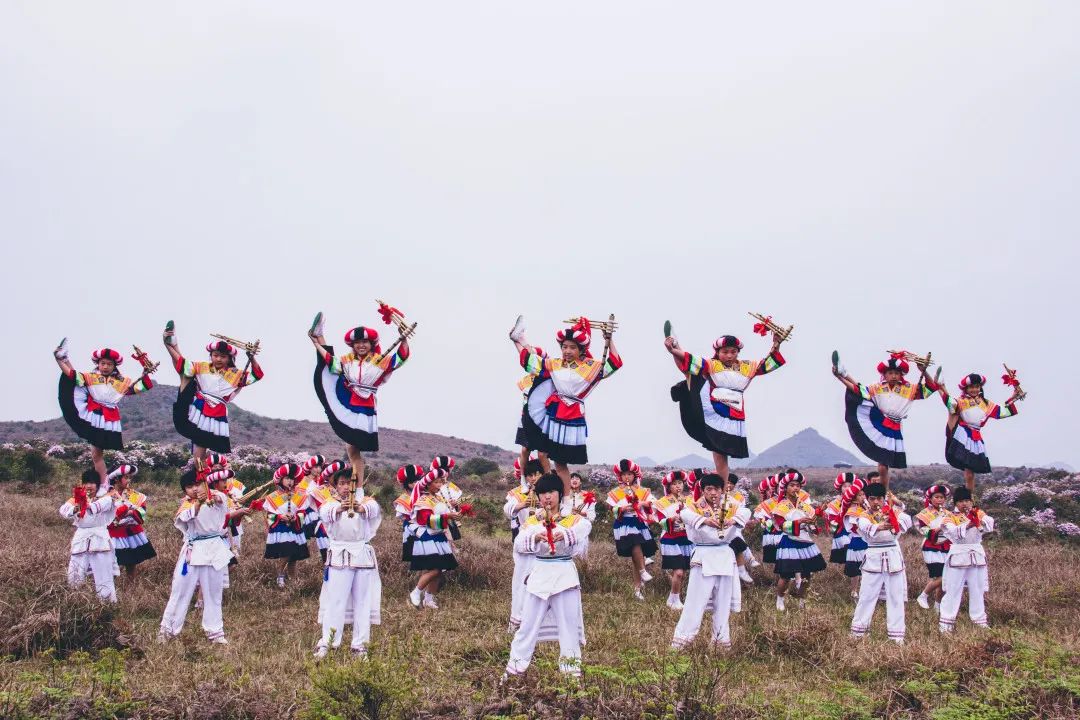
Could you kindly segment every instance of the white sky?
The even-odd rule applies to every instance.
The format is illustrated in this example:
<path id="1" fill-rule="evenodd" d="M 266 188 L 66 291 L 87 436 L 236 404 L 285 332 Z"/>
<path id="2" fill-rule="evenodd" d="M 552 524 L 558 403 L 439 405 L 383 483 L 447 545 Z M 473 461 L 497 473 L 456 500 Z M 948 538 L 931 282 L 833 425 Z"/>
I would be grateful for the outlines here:
<path id="1" fill-rule="evenodd" d="M 672 319 L 683 345 L 700 353 L 725 331 L 742 337 L 751 356 L 766 352 L 745 312 L 755 309 L 797 326 L 784 369 L 755 383 L 748 395 L 750 445 L 757 452 L 809 425 L 850 449 L 842 417 L 842 387 L 828 375 L 829 351 L 838 348 L 855 377 L 870 381 L 886 347 L 935 352 L 951 387 L 969 370 L 991 376 L 990 398 L 1003 399 L 1000 362 L 1017 366 L 1031 394 L 1018 417 L 988 428 L 991 460 L 998 464 L 1080 460 L 1075 440 L 1075 287 L 1080 109 L 1080 3 L 991 2 L 746 5 L 709 3 L 305 3 L 253 2 L 156 4 L 7 2 L 0 6 L 0 271 L 6 292 L 0 370 L 8 380 L 0 420 L 57 417 L 52 347 L 65 334 L 80 367 L 93 347 L 137 343 L 163 358 L 159 330 L 172 317 L 183 349 L 198 356 L 209 331 L 262 339 L 267 380 L 242 394 L 241 406 L 275 417 L 322 418 L 310 381 L 313 358 L 305 332 L 316 309 L 325 310 L 335 343 L 349 326 L 376 323 L 374 297 L 386 298 L 420 322 L 412 360 L 380 393 L 381 423 L 511 446 L 521 400 L 513 384 L 521 374 L 506 333 L 518 312 L 527 315 L 531 339 L 552 349 L 558 321 L 579 313 L 618 316 L 625 367 L 588 402 L 593 460 L 650 454 L 659 461 L 694 450 L 667 392 L 679 376 L 661 345 L 663 320 Z M 916 406 L 905 428 L 910 460 L 943 462 L 945 409 L 935 400 Z"/>

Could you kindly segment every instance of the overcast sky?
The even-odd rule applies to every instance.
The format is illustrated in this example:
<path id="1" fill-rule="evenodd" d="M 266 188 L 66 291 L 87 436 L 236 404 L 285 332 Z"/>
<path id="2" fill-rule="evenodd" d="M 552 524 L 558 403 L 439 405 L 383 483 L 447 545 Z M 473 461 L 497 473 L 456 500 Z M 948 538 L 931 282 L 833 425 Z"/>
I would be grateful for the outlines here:
<path id="1" fill-rule="evenodd" d="M 75 365 L 87 368 L 93 347 L 140 345 L 162 359 L 161 328 L 174 318 L 182 350 L 199 357 L 211 331 L 263 341 L 266 380 L 242 393 L 240 406 L 275 417 L 324 419 L 310 381 L 314 358 L 304 332 L 320 308 L 336 344 L 349 326 L 377 323 L 374 298 L 385 298 L 419 322 L 413 358 L 379 394 L 381 424 L 512 446 L 520 402 L 516 356 L 506 334 L 518 313 L 526 315 L 530 339 L 552 350 L 559 321 L 579 313 L 618 316 L 625 368 L 589 398 L 590 456 L 599 462 L 643 454 L 662 460 L 700 449 L 684 434 L 667 390 L 681 378 L 662 346 L 662 321 L 671 319 L 685 348 L 706 353 L 717 334 L 738 334 L 752 357 L 766 353 L 768 341 L 751 334 L 751 310 L 797 325 L 783 369 L 754 383 L 747 396 L 749 442 L 756 453 L 808 425 L 852 450 L 843 421 L 842 387 L 829 374 L 829 353 L 837 348 L 854 376 L 869 382 L 888 347 L 934 352 L 951 387 L 967 371 L 987 374 L 991 399 L 1004 400 L 1000 363 L 1017 366 L 1031 395 L 1018 416 L 987 429 L 990 458 L 996 465 L 1080 460 L 1076 437 L 1076 288 L 1080 143 L 1080 3 L 956 2 L 918 5 L 651 3 L 306 3 L 250 2 L 156 4 L 7 2 L 0 6 L 0 221 L 5 289 L 0 369 L 7 380 L 0 420 L 58 417 L 53 346 L 68 335 Z M 905 428 L 909 459 L 943 463 L 945 407 L 935 399 L 915 406 Z M 175 383 L 175 372 L 163 366 L 158 379 Z"/>

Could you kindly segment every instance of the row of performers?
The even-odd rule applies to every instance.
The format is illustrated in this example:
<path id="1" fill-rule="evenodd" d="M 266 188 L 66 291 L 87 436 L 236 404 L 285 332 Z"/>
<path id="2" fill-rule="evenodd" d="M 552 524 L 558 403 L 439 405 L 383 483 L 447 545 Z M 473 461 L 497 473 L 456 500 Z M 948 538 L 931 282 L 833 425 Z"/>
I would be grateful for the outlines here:
<path id="1" fill-rule="evenodd" d="M 643 560 L 657 550 L 648 526 L 658 519 L 662 526 L 662 567 L 672 572 L 673 589 L 667 604 L 681 615 L 671 644 L 681 649 L 697 636 L 705 611 L 713 612 L 712 642 L 730 645 L 729 613 L 742 608 L 737 558 L 747 552 L 742 530 L 760 521 L 765 561 L 776 564 L 778 610 L 790 585 L 801 603 L 813 574 L 827 567 L 813 537 L 824 517 L 833 536 L 832 560 L 860 583 L 850 632 L 858 638 L 866 633 L 879 598 L 885 599 L 889 638 L 903 642 L 907 577 L 897 540 L 914 522 L 879 481 L 868 484 L 848 472 L 837 477 L 838 497 L 826 506 L 812 506 L 797 471 L 764 479 L 759 488 L 763 501 L 751 512 L 740 492 L 715 474 L 671 473 L 664 479 L 665 495 L 657 499 L 640 484 L 640 469 L 626 459 L 615 466 L 621 484 L 608 494 L 618 555 L 633 558 L 637 593 L 649 578 Z M 345 624 L 353 624 L 352 650 L 363 653 L 381 613 L 381 585 L 371 542 L 381 522 L 381 510 L 341 461 L 324 466 L 317 455 L 303 466 L 287 465 L 275 472 L 276 490 L 261 502 L 269 520 L 265 557 L 281 559 L 286 566 L 307 556 L 304 518 L 314 511 L 325 562 L 319 616 L 324 630 L 315 654 L 321 658 L 342 641 Z M 528 667 L 537 642 L 548 639 L 559 641 L 562 669 L 579 673 L 584 633 L 578 571 L 572 560 L 587 552 L 596 498 L 578 488 L 564 497 L 561 479 L 531 460 L 505 504 L 514 532 L 514 572 L 510 625 L 513 636 L 507 674 L 520 674 Z M 174 521 L 184 538 L 159 636 L 164 642 L 181 631 L 195 590 L 201 587 L 204 631 L 212 642 L 225 643 L 220 597 L 239 546 L 239 522 L 252 508 L 242 506 L 242 491 L 222 459 L 213 457 L 206 473 L 186 472 L 181 482 L 185 496 Z M 114 473 L 115 486 L 103 489 L 93 469 L 59 511 L 75 525 L 68 579 L 78 585 L 92 572 L 99 594 L 115 602 L 113 579 L 118 564 L 136 564 L 154 553 L 141 525 L 147 499 L 130 486 L 134 468 L 126 465 Z M 923 607 L 940 597 L 939 621 L 942 632 L 951 631 L 966 587 L 972 622 L 985 626 L 986 555 L 980 541 L 994 521 L 973 506 L 965 487 L 956 489 L 954 510 L 945 509 L 949 488 L 935 486 L 927 490 L 924 510 L 914 519 L 925 537 L 923 551 L 932 580 L 918 600 Z M 446 571 L 456 567 L 452 534 L 457 520 L 469 512 L 460 502 L 460 489 L 450 482 L 453 460 L 439 456 L 426 473 L 419 465 L 400 468 L 397 478 L 407 490 L 393 505 L 402 523 L 403 556 L 421 576 L 409 599 L 414 606 L 433 608 Z M 323 482 L 301 487 L 309 470 Z M 680 601 L 678 585 L 688 575 L 685 604 Z"/>
<path id="2" fill-rule="evenodd" d="M 845 417 L 854 444 L 875 463 L 887 489 L 890 469 L 907 467 L 901 424 L 915 401 L 939 393 L 949 412 L 946 428 L 946 461 L 965 472 L 965 485 L 973 491 L 975 474 L 991 471 L 981 430 L 989 421 L 1017 414 L 1016 401 L 1024 397 L 1014 373 L 1002 377 L 1014 392 L 1002 406 L 987 400 L 983 391 L 987 381 L 981 374 L 968 374 L 959 382 L 960 395 L 951 396 L 944 384 L 927 376 L 925 363 L 916 361 L 921 376 L 915 384 L 908 381 L 908 353 L 898 353 L 878 365 L 879 383 L 863 384 L 850 377 L 834 352 L 832 373 L 846 386 Z M 612 339 L 613 326 L 603 325 L 604 349 L 600 360 L 591 356 L 592 326 L 586 318 L 555 334 L 560 357 L 553 357 L 527 342 L 521 320 L 510 333 L 526 375 L 518 385 L 525 396 L 516 438 L 524 461 L 536 450 L 546 473 L 553 466 L 569 494 L 570 465 L 587 463 L 585 401 L 599 383 L 624 365 Z M 763 360 L 741 360 L 742 342 L 732 334 L 716 339 L 710 356 L 689 354 L 669 334 L 664 343 L 685 379 L 670 390 L 687 434 L 713 454 L 716 473 L 726 478 L 729 459 L 748 457 L 744 395 L 753 380 L 786 364 L 779 347 L 785 336 L 774 333 L 771 350 Z M 376 329 L 359 325 L 343 336 L 349 351 L 339 356 L 325 338 L 321 312 L 307 333 L 316 351 L 313 386 L 334 432 L 344 441 L 354 475 L 364 475 L 364 453 L 379 450 L 376 393 L 409 358 L 410 348 L 405 331 L 384 353 Z M 230 452 L 228 405 L 244 388 L 264 377 L 251 345 L 244 368 L 236 367 L 237 347 L 221 340 L 207 344 L 208 361 L 191 361 L 180 350 L 171 322 L 162 336 L 181 383 L 172 418 L 178 433 L 192 442 L 196 462 L 203 463 L 207 452 Z M 74 431 L 93 446 L 94 464 L 103 483 L 107 479 L 103 450 L 123 448 L 119 404 L 122 397 L 152 389 L 152 364 L 143 352 L 135 355 L 143 364 L 144 374 L 135 380 L 118 372 L 124 357 L 108 347 L 93 352 L 94 371 L 77 371 L 69 361 L 65 339 L 54 353 L 61 370 L 59 397 L 62 414 Z M 379 311 L 386 323 L 401 322 L 401 311 L 383 304 Z"/>

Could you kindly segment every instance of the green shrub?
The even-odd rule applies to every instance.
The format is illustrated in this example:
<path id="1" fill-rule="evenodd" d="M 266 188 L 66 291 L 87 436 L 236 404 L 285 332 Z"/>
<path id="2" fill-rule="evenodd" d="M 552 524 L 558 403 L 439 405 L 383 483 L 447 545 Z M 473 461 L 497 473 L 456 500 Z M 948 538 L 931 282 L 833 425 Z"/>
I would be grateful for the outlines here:
<path id="1" fill-rule="evenodd" d="M 332 658 L 312 672 L 312 687 L 305 693 L 306 707 L 300 712 L 303 720 L 379 720 L 409 717 L 415 708 L 417 694 L 415 675 L 412 671 L 410 654 L 395 645 L 385 651 L 371 656 L 365 660 L 347 660 L 338 665 Z"/>

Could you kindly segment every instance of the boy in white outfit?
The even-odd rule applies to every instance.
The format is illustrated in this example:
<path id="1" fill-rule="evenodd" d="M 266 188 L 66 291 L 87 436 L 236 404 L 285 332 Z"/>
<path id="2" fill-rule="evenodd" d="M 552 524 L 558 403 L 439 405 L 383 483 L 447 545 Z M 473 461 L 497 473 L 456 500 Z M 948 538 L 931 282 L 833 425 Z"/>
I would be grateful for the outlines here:
<path id="1" fill-rule="evenodd" d="M 229 508 L 228 498 L 223 491 L 226 483 L 225 473 L 215 473 L 213 486 L 199 477 L 194 468 L 183 475 L 180 482 L 185 496 L 173 523 L 186 537 L 174 572 L 170 597 L 162 618 L 158 636 L 159 641 L 164 642 L 180 634 L 196 587 L 200 585 L 203 604 L 202 627 L 208 639 L 215 644 L 227 644 L 223 628 L 222 597 L 225 570 L 233 556 L 228 547 L 222 540 L 222 534 Z"/>
<path id="2" fill-rule="evenodd" d="M 885 596 L 888 638 L 899 644 L 903 644 L 905 635 L 905 603 L 907 592 L 906 572 L 903 557 L 898 541 L 899 536 L 910 529 L 912 524 L 910 516 L 886 503 L 886 491 L 884 485 L 875 483 L 865 487 L 868 509 L 857 508 L 849 517 L 850 528 L 868 544 L 862 564 L 859 594 L 851 625 L 851 637 L 862 638 L 868 632 L 872 618 L 881 595 Z"/>
<path id="3" fill-rule="evenodd" d="M 689 538 L 694 544 L 685 602 L 672 641 L 672 648 L 681 649 L 693 642 L 700 629 L 705 611 L 711 606 L 713 616 L 711 642 L 723 648 L 730 648 L 730 616 L 733 592 L 738 588 L 736 556 L 730 545 L 751 518 L 751 511 L 742 505 L 724 502 L 724 483 L 718 474 L 710 473 L 700 478 L 701 499 L 685 503 L 681 516 Z"/>
<path id="4" fill-rule="evenodd" d="M 537 508 L 537 500 L 534 487 L 543 472 L 541 463 L 537 460 L 528 460 L 523 472 L 521 484 L 508 492 L 503 510 L 510 523 L 512 537 L 516 540 L 522 526 Z M 534 555 L 519 552 L 515 543 L 513 552 L 514 570 L 512 580 L 511 610 L 507 633 L 514 634 L 521 625 L 522 619 L 522 608 L 525 598 L 525 580 L 533 564 Z"/>
<path id="5" fill-rule="evenodd" d="M 115 603 L 117 599 L 114 585 L 115 551 L 108 529 L 115 516 L 114 495 L 107 493 L 98 498 L 102 475 L 94 468 L 83 472 L 81 484 L 73 487 L 73 496 L 60 507 L 59 514 L 71 522 L 75 530 L 70 547 L 70 557 L 68 571 L 68 583 L 73 586 L 81 585 L 86 579 L 88 572 L 93 574 L 96 592 L 104 600 Z"/>
<path id="6" fill-rule="evenodd" d="M 371 633 L 371 624 L 379 624 L 381 616 L 381 582 L 374 548 L 370 545 L 381 523 L 381 510 L 374 498 L 365 495 L 362 487 L 351 488 L 353 470 L 350 466 L 333 474 L 333 495 L 319 506 L 319 516 L 328 538 L 324 575 L 324 591 L 320 597 L 319 620 L 322 626 L 322 636 L 314 652 L 316 660 L 326 657 L 330 647 L 339 648 L 342 644 L 345 623 L 352 623 L 351 649 L 354 656 L 365 656 Z"/>
<path id="7" fill-rule="evenodd" d="M 983 534 L 994 531 L 994 519 L 975 507 L 968 487 L 958 487 L 954 492 L 955 512 L 948 515 L 942 526 L 943 532 L 951 543 L 946 560 L 943 575 L 943 586 L 944 596 L 941 601 L 939 623 L 941 633 L 948 633 L 953 630 L 962 600 L 964 588 L 968 590 L 969 617 L 976 626 L 989 627 L 985 608 L 984 595 L 989 589 L 986 552 L 982 545 Z"/>

